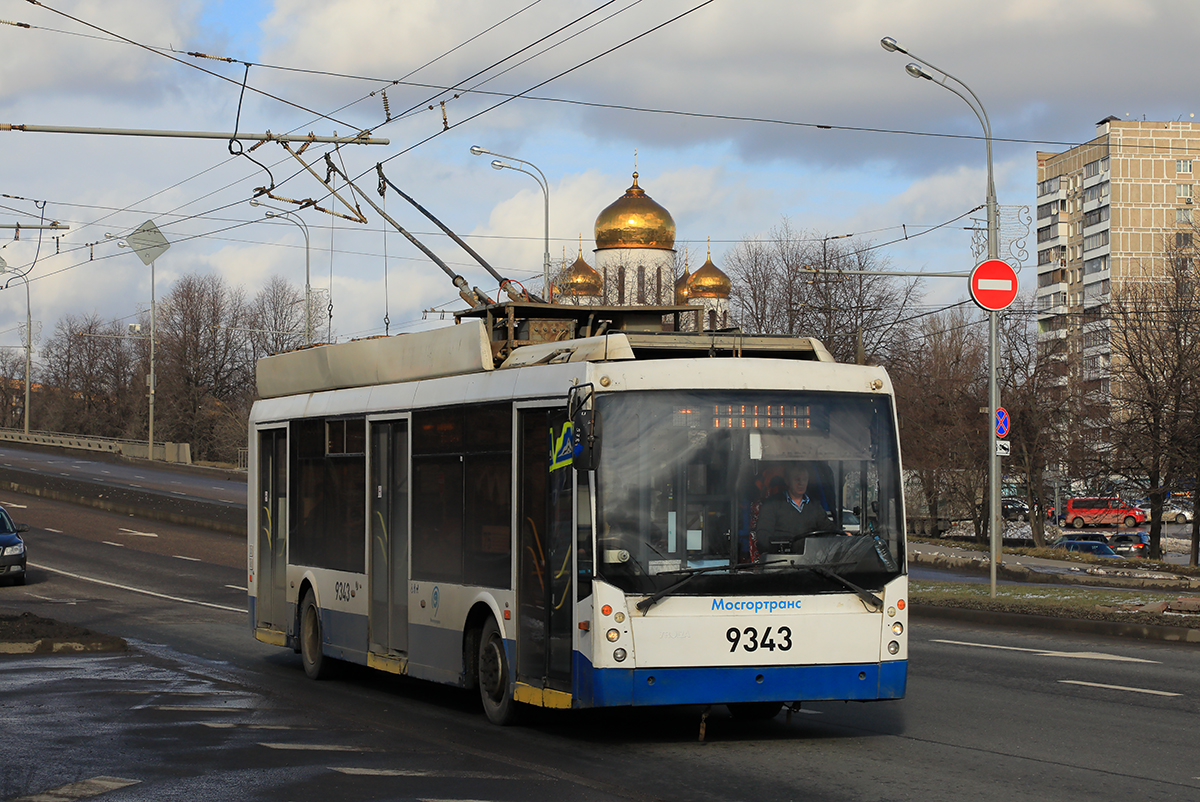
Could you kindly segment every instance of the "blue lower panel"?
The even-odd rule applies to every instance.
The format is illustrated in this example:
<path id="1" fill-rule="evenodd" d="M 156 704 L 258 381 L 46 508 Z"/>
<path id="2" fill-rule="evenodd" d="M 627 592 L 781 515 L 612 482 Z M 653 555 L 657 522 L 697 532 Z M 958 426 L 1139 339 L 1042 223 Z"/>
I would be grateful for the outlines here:
<path id="1" fill-rule="evenodd" d="M 733 667 L 642 669 L 595 669 L 576 652 L 575 697 L 580 706 L 594 707 L 671 705 L 766 701 L 792 702 L 799 701 L 846 700 L 865 701 L 903 698 L 906 691 L 907 661 L 893 661 L 877 664 L 771 667 Z"/>

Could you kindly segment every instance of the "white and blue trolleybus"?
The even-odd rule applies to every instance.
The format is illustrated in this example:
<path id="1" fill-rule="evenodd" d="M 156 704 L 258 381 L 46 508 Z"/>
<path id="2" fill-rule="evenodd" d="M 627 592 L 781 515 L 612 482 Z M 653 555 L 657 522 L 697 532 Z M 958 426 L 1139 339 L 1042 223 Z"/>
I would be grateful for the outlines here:
<path id="1" fill-rule="evenodd" d="M 255 638 L 300 652 L 305 672 L 319 680 L 340 660 L 478 691 L 488 718 L 504 725 L 525 705 L 559 708 L 724 704 L 737 716 L 766 717 L 813 700 L 891 700 L 905 695 L 907 670 L 907 586 L 901 469 L 892 385 L 882 368 L 836 363 L 816 339 L 675 331 L 689 307 L 589 307 L 513 302 L 459 313 L 458 326 L 304 349 L 265 358 L 258 365 L 259 395 L 249 420 L 249 611 Z M 803 473 L 801 493 L 790 483 Z"/>

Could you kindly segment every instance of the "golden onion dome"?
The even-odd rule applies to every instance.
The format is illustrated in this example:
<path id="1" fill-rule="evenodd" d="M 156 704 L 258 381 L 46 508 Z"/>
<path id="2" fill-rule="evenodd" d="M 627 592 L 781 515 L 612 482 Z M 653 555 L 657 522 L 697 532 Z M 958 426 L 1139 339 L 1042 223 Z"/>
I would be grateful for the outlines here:
<path id="1" fill-rule="evenodd" d="M 585 262 L 581 250 L 578 258 L 555 285 L 556 293 L 560 295 L 573 296 L 586 296 L 597 297 L 603 294 L 603 279 L 599 272 Z"/>
<path id="2" fill-rule="evenodd" d="M 690 276 L 686 262 L 683 271 L 681 275 L 674 284 L 674 303 L 677 305 L 687 305 L 689 296 L 689 292 L 688 283 Z"/>
<path id="3" fill-rule="evenodd" d="M 668 211 L 650 198 L 638 184 L 638 174 L 635 170 L 633 174 L 633 183 L 623 196 L 604 209 L 597 218 L 595 226 L 596 249 L 627 248 L 642 248 L 673 249 L 675 240 L 676 228 L 674 220 Z"/>
<path id="4" fill-rule="evenodd" d="M 687 283 L 689 297 L 728 298 L 731 291 L 731 282 L 727 275 L 713 264 L 710 253 L 708 258 L 703 266 L 693 273 Z"/>

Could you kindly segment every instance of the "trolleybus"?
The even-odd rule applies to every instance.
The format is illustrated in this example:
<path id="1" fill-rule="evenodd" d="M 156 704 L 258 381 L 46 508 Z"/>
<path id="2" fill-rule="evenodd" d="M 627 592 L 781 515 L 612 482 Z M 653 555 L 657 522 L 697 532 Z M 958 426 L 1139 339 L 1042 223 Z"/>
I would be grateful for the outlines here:
<path id="1" fill-rule="evenodd" d="M 320 680 L 341 660 L 477 691 L 489 719 L 506 725 L 523 705 L 559 708 L 725 704 L 737 716 L 764 718 L 814 700 L 886 700 L 904 697 L 907 672 L 907 586 L 901 469 L 892 385 L 882 368 L 836 363 L 816 339 L 669 330 L 685 307 L 630 308 L 508 303 L 462 314 L 457 325 L 430 331 L 315 347 L 264 358 L 258 365 L 259 399 L 251 412 L 248 539 L 250 621 L 256 639 L 298 651 L 306 674 Z M 802 465 L 809 476 L 804 502 L 820 506 L 825 524 L 807 533 L 759 532 L 759 513 L 778 498 L 785 471 Z"/>

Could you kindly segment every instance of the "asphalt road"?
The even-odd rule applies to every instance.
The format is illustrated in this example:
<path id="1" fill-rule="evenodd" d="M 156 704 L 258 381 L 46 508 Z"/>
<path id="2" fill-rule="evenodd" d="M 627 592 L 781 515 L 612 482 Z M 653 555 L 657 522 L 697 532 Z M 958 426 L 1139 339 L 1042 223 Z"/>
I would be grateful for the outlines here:
<path id="1" fill-rule="evenodd" d="M 105 789 L 103 800 L 220 799 L 703 800 L 1064 800 L 1200 798 L 1200 748 L 1195 737 L 1200 687 L 1196 647 L 912 621 L 908 698 L 884 704 L 813 704 L 794 716 L 756 724 L 738 722 L 714 708 L 700 742 L 701 709 L 535 712 L 523 726 L 501 730 L 488 724 L 474 699 L 461 691 L 356 668 L 322 684 L 306 680 L 294 654 L 252 640 L 244 611 L 244 545 L 230 536 L 1 492 L 0 503 L 29 525 L 30 584 L 0 588 L 0 609 L 29 611 L 130 638 L 136 648 L 128 654 L 73 657 L 0 657 L 0 708 L 5 732 L 0 799 L 16 799 L 78 783 L 55 798 L 69 799 Z"/>

